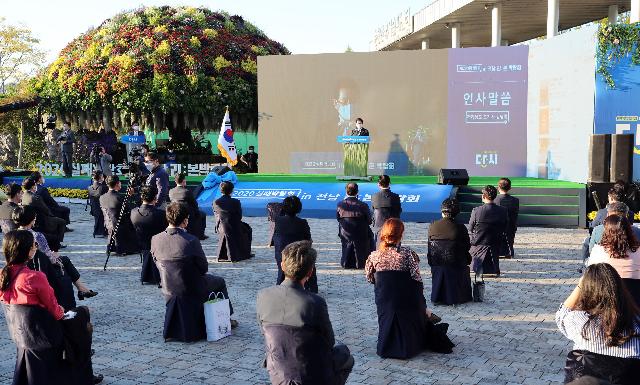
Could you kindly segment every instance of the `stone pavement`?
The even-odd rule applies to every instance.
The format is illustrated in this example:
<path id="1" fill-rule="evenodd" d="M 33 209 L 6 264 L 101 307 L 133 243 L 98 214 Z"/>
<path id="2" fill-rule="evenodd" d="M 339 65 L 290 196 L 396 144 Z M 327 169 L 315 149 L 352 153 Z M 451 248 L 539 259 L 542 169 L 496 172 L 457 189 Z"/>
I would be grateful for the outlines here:
<path id="1" fill-rule="evenodd" d="M 317 267 L 320 293 L 327 301 L 336 338 L 349 346 L 357 361 L 348 384 L 513 384 L 540 385 L 562 383 L 564 360 L 570 347 L 568 342 L 557 330 L 554 320 L 555 311 L 577 282 L 579 246 L 586 234 L 585 230 L 521 228 L 516 237 L 516 260 L 501 260 L 503 278 L 487 280 L 486 302 L 467 304 L 455 307 L 437 306 L 434 311 L 450 324 L 450 336 L 456 345 L 453 354 L 444 355 L 427 352 L 407 361 L 376 357 L 377 322 L 373 288 L 366 280 L 362 271 L 344 271 L 339 266 L 340 249 L 336 221 L 311 219 L 310 224 L 315 247 L 320 251 Z M 276 267 L 272 249 L 266 247 L 268 230 L 267 218 L 245 218 L 254 230 L 253 248 L 257 258 L 234 264 L 217 263 L 213 258 L 217 237 L 213 233 L 213 219 L 208 218 L 207 233 L 211 237 L 202 244 L 209 258 L 210 270 L 226 278 L 239 326 L 232 336 L 217 342 L 181 343 L 164 343 L 162 337 L 164 302 L 159 289 L 139 282 L 140 265 L 138 256 L 111 257 L 107 271 L 103 271 L 105 240 L 91 238 L 92 219 L 82 205 L 71 205 L 74 232 L 67 233 L 65 254 L 71 258 L 90 287 L 101 294 L 96 297 L 77 303 L 91 307 L 94 330 L 94 369 L 105 376 L 105 384 L 268 384 L 268 374 L 261 366 L 264 350 L 262 337 L 255 316 L 256 291 L 275 283 Z M 403 244 L 413 248 L 421 255 L 421 266 L 427 298 L 430 292 L 430 274 L 426 259 L 427 224 L 409 223 Z M 16 348 L 8 336 L 3 315 L 0 317 L 0 384 L 11 383 Z"/>

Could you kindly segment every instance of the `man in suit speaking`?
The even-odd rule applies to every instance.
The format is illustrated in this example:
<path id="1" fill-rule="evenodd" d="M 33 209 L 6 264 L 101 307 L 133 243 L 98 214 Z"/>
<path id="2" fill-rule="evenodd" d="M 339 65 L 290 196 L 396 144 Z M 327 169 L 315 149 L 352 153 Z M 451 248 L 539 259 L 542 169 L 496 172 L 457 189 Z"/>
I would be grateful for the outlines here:
<path id="1" fill-rule="evenodd" d="M 363 119 L 361 118 L 357 118 L 356 121 L 356 128 L 352 130 L 351 136 L 369 136 L 369 132 L 363 125 Z"/>

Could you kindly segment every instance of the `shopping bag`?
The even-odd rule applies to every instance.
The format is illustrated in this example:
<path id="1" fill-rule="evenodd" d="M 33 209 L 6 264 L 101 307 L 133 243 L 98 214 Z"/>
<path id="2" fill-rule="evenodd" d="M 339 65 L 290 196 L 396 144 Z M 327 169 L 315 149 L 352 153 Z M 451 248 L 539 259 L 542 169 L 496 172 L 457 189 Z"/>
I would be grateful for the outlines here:
<path id="1" fill-rule="evenodd" d="M 227 336 L 231 335 L 230 310 L 230 302 L 228 298 L 224 298 L 223 294 L 219 292 L 217 293 L 213 292 L 209 294 L 209 299 L 204 304 L 204 312 L 206 327 L 207 341 L 217 341 Z"/>
<path id="2" fill-rule="evenodd" d="M 472 290 L 473 302 L 483 302 L 485 298 L 485 283 L 482 277 L 482 281 L 478 282 L 476 277 L 472 286 Z"/>

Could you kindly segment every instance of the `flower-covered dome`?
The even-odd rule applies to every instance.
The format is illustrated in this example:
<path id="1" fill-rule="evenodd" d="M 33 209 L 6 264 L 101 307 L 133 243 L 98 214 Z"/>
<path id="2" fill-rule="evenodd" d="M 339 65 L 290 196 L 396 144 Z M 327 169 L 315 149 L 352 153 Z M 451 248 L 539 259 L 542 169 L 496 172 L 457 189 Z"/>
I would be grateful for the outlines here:
<path id="1" fill-rule="evenodd" d="M 81 35 L 66 46 L 57 58 L 36 81 L 35 88 L 39 96 L 48 99 L 52 109 L 68 116 L 76 116 L 91 126 L 105 123 L 117 127 L 126 126 L 125 120 L 140 118 L 143 125 L 161 129 L 173 125 L 211 129 L 213 125 L 211 121 L 221 117 L 227 104 L 235 114 L 257 116 L 257 56 L 290 54 L 284 46 L 268 38 L 264 33 L 241 17 L 211 11 L 205 8 L 181 7 L 149 7 L 119 14 Z M 176 122 L 179 113 L 181 123 Z"/>

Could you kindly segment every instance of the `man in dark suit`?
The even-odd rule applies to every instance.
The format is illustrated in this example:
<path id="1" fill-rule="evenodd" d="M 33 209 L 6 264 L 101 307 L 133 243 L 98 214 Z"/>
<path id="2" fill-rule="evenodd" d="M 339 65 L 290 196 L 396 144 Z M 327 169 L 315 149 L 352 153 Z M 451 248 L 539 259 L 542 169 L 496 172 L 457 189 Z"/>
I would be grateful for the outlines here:
<path id="1" fill-rule="evenodd" d="M 334 334 L 325 299 L 304 289 L 304 285 L 314 271 L 317 254 L 309 241 L 299 241 L 289 244 L 283 251 L 282 268 L 286 278 L 282 284 L 263 289 L 258 292 L 256 309 L 258 321 L 265 339 L 266 351 L 265 364 L 273 384 L 303 383 L 310 385 L 332 384 L 337 385 L 345 384 L 354 364 L 354 360 L 347 346 L 340 344 L 334 346 L 335 342 Z"/>
<path id="2" fill-rule="evenodd" d="M 150 174 L 147 176 L 146 185 L 152 185 L 156 186 L 158 193 L 156 207 L 163 209 L 165 209 L 169 198 L 168 194 L 169 190 L 169 176 L 159 160 L 158 154 L 154 152 L 148 152 L 145 157 L 145 162 L 146 168 L 150 170 Z"/>
<path id="3" fill-rule="evenodd" d="M 75 142 L 75 138 L 73 133 L 71 130 L 69 121 L 64 121 L 63 126 L 63 131 L 56 140 L 56 144 L 61 144 L 62 148 L 63 168 L 65 174 L 64 177 L 68 178 L 72 177 L 73 165 L 72 167 L 73 157 L 73 145 Z"/>
<path id="4" fill-rule="evenodd" d="M 215 230 L 219 235 L 219 239 L 217 251 L 218 261 L 235 262 L 254 257 L 251 253 L 252 231 L 250 226 L 242 221 L 242 210 L 240 200 L 231 197 L 234 187 L 233 183 L 225 181 L 220 184 L 220 189 L 223 195 L 213 202 L 213 210 L 216 216 L 216 225 Z"/>
<path id="5" fill-rule="evenodd" d="M 355 183 L 347 183 L 346 190 L 347 197 L 337 204 L 336 216 L 339 224 L 339 236 L 341 240 L 342 248 L 342 253 L 341 264 L 343 268 L 352 269 L 350 268 L 363 269 L 365 262 L 373 247 L 373 234 L 369 226 L 372 222 L 372 217 L 368 205 L 358 199 L 358 185 Z"/>
<path id="6" fill-rule="evenodd" d="M 112 250 L 121 255 L 133 254 L 139 252 L 138 243 L 134 229 L 130 219 L 130 207 L 125 207 L 123 212 L 124 197 L 119 192 L 121 189 L 121 183 L 117 175 L 112 175 L 107 178 L 107 186 L 110 189 L 99 198 L 100 206 L 104 216 L 105 223 L 109 236 L 109 242 L 111 241 L 112 235 L 115 232 L 114 244 Z M 118 226 L 118 220 L 122 212 L 122 217 Z"/>
<path id="7" fill-rule="evenodd" d="M 165 230 L 152 237 L 150 247 L 151 253 L 160 273 L 163 293 L 167 302 L 173 296 L 194 296 L 204 303 L 212 292 L 222 292 L 225 298 L 229 299 L 226 283 L 222 277 L 207 273 L 208 269 L 208 262 L 199 240 L 185 230 L 189 220 L 189 212 L 187 207 L 177 202 L 172 202 L 167 206 L 166 219 L 169 225 Z M 232 327 L 237 326 L 237 321 L 232 320 Z"/>
<path id="8" fill-rule="evenodd" d="M 303 240 L 312 241 L 311 237 L 310 228 L 307 221 L 297 216 L 302 210 L 302 204 L 300 200 L 297 196 L 293 195 L 285 198 L 282 203 L 281 215 L 276 217 L 274 226 L 273 243 L 276 261 L 278 268 L 277 284 L 282 283 L 285 278 L 284 273 L 281 268 L 282 256 L 282 252 L 285 247 L 291 243 Z M 318 293 L 317 279 L 315 270 L 305 286 L 305 289 Z"/>
<path id="9" fill-rule="evenodd" d="M 478 278 L 483 274 L 491 274 L 500 275 L 499 261 L 498 256 L 501 243 L 504 238 L 509 225 L 508 210 L 505 208 L 497 205 L 493 202 L 497 195 L 497 190 L 494 186 L 488 185 L 482 189 L 482 199 L 483 205 L 473 209 L 470 216 L 469 229 L 471 240 L 471 246 L 470 253 L 473 258 L 473 269 Z"/>
<path id="10" fill-rule="evenodd" d="M 206 226 L 206 214 L 200 210 L 196 200 L 192 192 L 187 188 L 186 177 L 184 173 L 180 173 L 175 176 L 176 187 L 169 190 L 169 198 L 171 202 L 177 202 L 185 204 L 190 209 L 190 219 L 187 231 L 201 240 L 204 240 L 208 238 L 205 234 Z"/>
<path id="11" fill-rule="evenodd" d="M 363 125 L 363 119 L 361 118 L 357 118 L 356 121 L 356 128 L 352 130 L 351 135 L 354 136 L 369 136 L 369 132 Z"/>
<path id="12" fill-rule="evenodd" d="M 22 200 L 22 195 L 23 195 L 21 186 L 15 183 L 11 183 L 7 190 L 8 199 L 0 205 L 0 228 L 4 234 L 10 231 L 18 228 L 12 219 L 12 215 L 14 211 L 20 204 Z"/>
<path id="13" fill-rule="evenodd" d="M 614 185 L 608 192 L 608 204 L 619 202 L 624 202 L 625 195 L 624 194 L 624 187 L 618 185 Z M 604 223 L 604 219 L 608 216 L 607 207 L 605 207 L 597 211 L 596 216 L 590 224 L 590 229 L 596 228 L 595 227 Z M 634 220 L 634 212 L 629 209 L 628 215 L 628 219 L 632 224 Z"/>
<path id="14" fill-rule="evenodd" d="M 55 216 L 64 219 L 67 225 L 70 224 L 70 208 L 61 205 L 52 198 L 49 192 L 47 187 L 44 186 L 45 182 L 44 178 L 40 172 L 36 171 L 31 174 L 30 178 L 36 182 L 37 187 L 36 191 L 36 195 L 40 196 L 43 202 L 50 210 Z M 67 233 L 74 230 L 66 228 Z"/>
<path id="15" fill-rule="evenodd" d="M 37 186 L 35 181 L 29 177 L 26 177 L 23 182 L 22 185 L 24 192 L 22 199 L 22 206 L 31 206 L 35 209 L 40 221 L 39 224 L 37 221 L 38 231 L 42 230 L 43 233 L 52 235 L 56 241 L 62 243 L 63 241 L 66 227 L 66 223 L 64 219 L 56 217 L 43 202 L 40 196 L 36 195 Z"/>
<path id="16" fill-rule="evenodd" d="M 255 153 L 254 146 L 249 146 L 248 148 L 248 152 L 242 155 L 240 160 L 248 167 L 250 173 L 257 173 L 258 171 L 258 155 L 259 154 Z"/>
<path id="17" fill-rule="evenodd" d="M 101 170 L 94 170 L 92 177 L 92 183 L 88 188 L 88 197 L 90 209 L 90 213 L 94 218 L 94 224 L 93 237 L 104 237 L 107 235 L 105 227 L 104 218 L 100 205 L 100 197 L 108 191 L 108 188 L 104 182 L 104 176 Z"/>
<path id="18" fill-rule="evenodd" d="M 501 250 L 500 254 L 505 256 L 505 258 L 512 258 L 514 255 L 514 248 L 513 248 L 515 236 L 517 229 L 517 221 L 519 210 L 519 199 L 509 194 L 511 187 L 511 182 L 509 178 L 504 177 L 499 180 L 498 185 L 498 195 L 494 201 L 495 204 L 507 208 L 509 219 L 509 226 L 506 235 L 507 244 L 505 250 Z"/>
<path id="19" fill-rule="evenodd" d="M 373 195 L 371 201 L 373 212 L 373 220 L 376 248 L 378 241 L 378 235 L 385 221 L 390 218 L 399 218 L 402 211 L 400 198 L 399 195 L 390 190 L 390 177 L 387 175 L 380 175 L 378 179 L 378 186 L 381 190 Z"/>
<path id="20" fill-rule="evenodd" d="M 168 225 L 165 211 L 155 207 L 157 194 L 157 190 L 155 186 L 142 186 L 141 193 L 142 205 L 131 210 L 130 218 L 137 235 L 139 245 L 141 250 L 150 250 L 151 246 L 151 240 L 153 236 L 165 230 Z"/>

